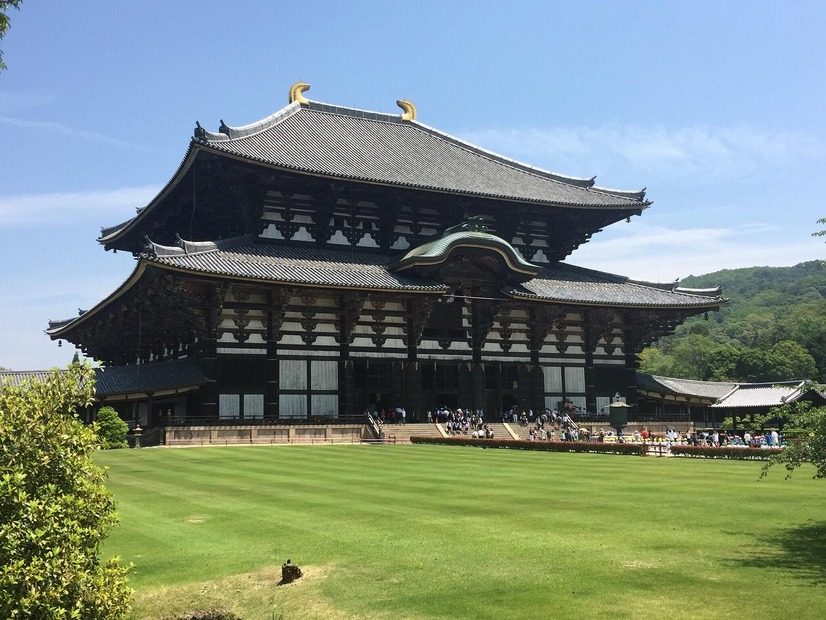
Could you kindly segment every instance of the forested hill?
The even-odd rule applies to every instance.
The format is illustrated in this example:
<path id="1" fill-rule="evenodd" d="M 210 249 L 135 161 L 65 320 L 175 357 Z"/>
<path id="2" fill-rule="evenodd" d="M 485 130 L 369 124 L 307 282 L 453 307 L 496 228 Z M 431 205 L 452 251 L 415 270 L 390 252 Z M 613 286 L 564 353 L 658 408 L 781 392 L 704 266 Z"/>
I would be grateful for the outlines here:
<path id="1" fill-rule="evenodd" d="M 684 278 L 679 285 L 689 288 L 704 288 L 723 285 L 723 296 L 731 301 L 719 312 L 710 312 L 706 321 L 702 316 L 691 319 L 679 327 L 673 336 L 663 338 L 641 354 L 641 370 L 652 374 L 706 380 L 755 382 L 806 379 L 826 381 L 826 261 L 810 261 L 791 267 L 756 267 L 722 271 Z"/>

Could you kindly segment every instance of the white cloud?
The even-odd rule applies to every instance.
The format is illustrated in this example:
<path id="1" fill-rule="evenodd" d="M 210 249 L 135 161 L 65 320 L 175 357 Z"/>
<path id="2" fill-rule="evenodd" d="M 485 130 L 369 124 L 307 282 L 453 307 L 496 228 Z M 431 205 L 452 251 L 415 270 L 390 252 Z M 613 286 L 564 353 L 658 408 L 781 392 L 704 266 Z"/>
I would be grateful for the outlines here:
<path id="1" fill-rule="evenodd" d="M 59 135 L 101 144 L 105 144 L 149 152 L 154 151 L 151 147 L 126 141 L 99 133 L 74 128 L 60 123 L 49 121 L 30 120 L 0 115 L 0 123 L 23 129 L 29 129 L 37 131 L 48 132 L 53 135 Z"/>
<path id="2" fill-rule="evenodd" d="M 135 209 L 146 205 L 160 190 L 160 186 L 145 186 L 143 187 L 128 187 L 112 190 L 105 190 L 84 192 L 50 193 L 0 197 L 0 227 L 23 224 L 32 225 L 47 222 L 52 223 L 74 219 L 83 214 L 97 214 L 105 212 L 115 214 L 114 219 L 120 222 L 135 215 Z"/>
<path id="3" fill-rule="evenodd" d="M 0 113 L 13 113 L 38 107 L 52 103 L 57 99 L 53 92 L 43 91 L 18 92 L 0 91 Z"/>
<path id="4" fill-rule="evenodd" d="M 787 168 L 803 159 L 822 158 L 825 152 L 823 147 L 813 136 L 797 132 L 763 130 L 747 126 L 725 127 L 694 127 L 676 128 L 606 125 L 599 127 L 551 128 L 513 128 L 480 130 L 463 133 L 463 137 L 471 142 L 525 161 L 535 162 L 557 172 L 588 177 L 589 171 L 622 168 L 660 176 L 661 180 L 697 177 L 731 180 L 746 177 L 762 167 L 771 170 Z"/>
<path id="5" fill-rule="evenodd" d="M 595 238 L 574 252 L 566 262 L 585 267 L 619 274 L 647 281 L 668 282 L 691 275 L 698 275 L 723 270 L 765 265 L 770 266 L 790 266 L 801 262 L 824 259 L 826 248 L 820 239 L 777 239 L 776 229 L 747 225 L 737 228 L 697 228 L 679 229 L 660 227 L 647 227 L 622 236 L 601 241 Z M 775 239 L 771 244 L 763 241 L 761 235 Z"/>

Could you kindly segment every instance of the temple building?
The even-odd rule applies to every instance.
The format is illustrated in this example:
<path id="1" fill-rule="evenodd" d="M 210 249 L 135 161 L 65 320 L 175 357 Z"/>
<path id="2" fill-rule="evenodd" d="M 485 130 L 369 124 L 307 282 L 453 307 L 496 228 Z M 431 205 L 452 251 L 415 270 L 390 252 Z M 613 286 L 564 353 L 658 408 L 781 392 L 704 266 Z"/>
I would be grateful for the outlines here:
<path id="1" fill-rule="evenodd" d="M 603 227 L 640 215 L 650 204 L 642 191 L 622 191 L 595 186 L 594 178 L 577 178 L 545 171 L 484 150 L 419 122 L 414 105 L 400 100 L 401 115 L 379 113 L 309 101 L 304 95 L 309 86 L 300 82 L 291 88 L 289 105 L 263 120 L 237 128 L 221 122 L 217 133 L 198 125 L 181 164 L 158 195 L 127 222 L 103 229 L 99 241 L 106 249 L 133 254 L 136 268 L 121 286 L 92 308 L 69 320 L 49 322 L 49 337 L 70 342 L 111 372 L 105 400 L 144 426 L 235 420 L 291 422 L 317 419 L 358 420 L 366 409 L 405 409 L 411 421 L 440 406 L 482 409 L 492 417 L 514 406 L 538 410 L 563 406 L 596 413 L 618 393 L 631 405 L 637 402 L 636 355 L 656 338 L 669 333 L 688 317 L 720 308 L 720 290 L 690 290 L 577 267 L 561 261 Z"/>

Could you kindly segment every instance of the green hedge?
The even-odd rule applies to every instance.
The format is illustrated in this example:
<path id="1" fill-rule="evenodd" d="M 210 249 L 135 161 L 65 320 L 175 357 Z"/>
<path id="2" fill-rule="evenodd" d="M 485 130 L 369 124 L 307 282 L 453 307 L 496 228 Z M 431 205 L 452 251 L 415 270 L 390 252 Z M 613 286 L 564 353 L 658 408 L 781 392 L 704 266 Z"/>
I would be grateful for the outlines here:
<path id="1" fill-rule="evenodd" d="M 717 447 L 682 445 L 671 445 L 671 455 L 688 457 L 703 458 L 730 459 L 735 460 L 768 460 L 771 456 L 780 452 L 783 448 L 756 448 L 734 447 Z"/>
<path id="2" fill-rule="evenodd" d="M 536 451 L 625 454 L 634 455 L 643 455 L 643 444 L 606 443 L 543 441 L 537 441 L 494 439 L 476 439 L 465 437 L 449 437 L 411 436 L 410 443 L 428 444 L 470 446 L 488 448 L 501 448 Z"/>

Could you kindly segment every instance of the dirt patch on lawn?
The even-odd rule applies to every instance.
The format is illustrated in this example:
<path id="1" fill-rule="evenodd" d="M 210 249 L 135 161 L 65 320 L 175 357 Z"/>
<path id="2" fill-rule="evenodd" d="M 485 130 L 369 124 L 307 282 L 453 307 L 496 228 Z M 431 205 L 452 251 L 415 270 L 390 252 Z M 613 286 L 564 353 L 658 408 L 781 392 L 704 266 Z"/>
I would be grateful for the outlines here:
<path id="1" fill-rule="evenodd" d="M 324 620 L 344 620 L 353 616 L 336 608 L 320 594 L 319 586 L 335 568 L 331 565 L 317 566 L 302 566 L 303 577 L 295 582 L 279 586 L 281 575 L 281 565 L 274 565 L 254 572 L 230 576 L 217 580 L 159 587 L 136 592 L 130 619 L 152 619 L 190 612 L 220 609 L 233 612 L 245 620 L 267 620 L 282 618 L 292 620 L 299 618 L 318 618 Z"/>

